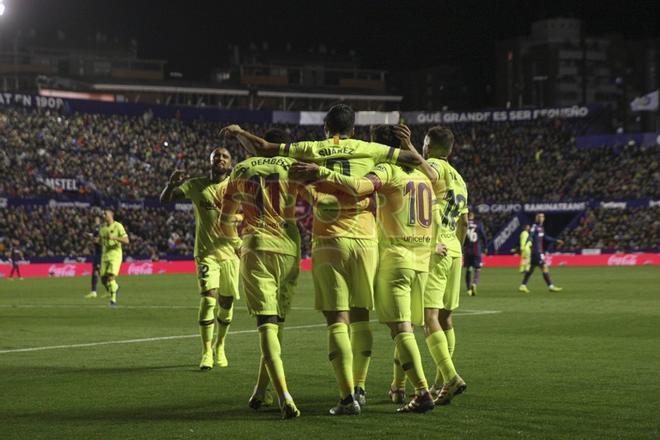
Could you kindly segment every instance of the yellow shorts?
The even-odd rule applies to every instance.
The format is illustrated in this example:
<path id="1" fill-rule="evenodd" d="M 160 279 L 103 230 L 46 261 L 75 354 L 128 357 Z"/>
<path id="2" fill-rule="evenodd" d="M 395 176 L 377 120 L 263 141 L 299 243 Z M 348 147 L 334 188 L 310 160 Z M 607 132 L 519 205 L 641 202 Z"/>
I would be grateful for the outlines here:
<path id="1" fill-rule="evenodd" d="M 375 302 L 377 315 L 381 323 L 398 322 L 411 322 L 415 325 L 420 326 L 424 325 L 424 291 L 428 277 L 428 273 L 402 268 L 393 267 L 385 261 L 381 260 L 375 285 Z"/>
<path id="2" fill-rule="evenodd" d="M 315 306 L 317 310 L 326 311 L 347 311 L 353 308 L 373 309 L 374 283 L 375 274 L 378 266 L 378 244 L 377 240 L 346 238 L 314 239 L 312 247 L 312 272 L 315 289 Z"/>
<path id="3" fill-rule="evenodd" d="M 220 260 L 213 254 L 208 256 L 196 257 L 195 260 L 199 289 L 200 293 L 212 290 L 216 290 L 219 296 L 232 297 L 237 300 L 240 299 L 238 286 L 239 274 L 239 258 L 233 258 Z"/>
<path id="4" fill-rule="evenodd" d="M 106 258 L 102 257 L 101 263 L 100 276 L 104 276 L 109 275 L 118 276 L 119 274 L 122 261 L 122 254 L 116 255 L 111 255 Z"/>
<path id="5" fill-rule="evenodd" d="M 428 281 L 426 287 L 424 295 L 424 307 L 436 309 L 454 310 L 458 308 L 460 295 L 462 256 L 456 257 L 433 255 L 430 262 Z"/>
<path id="6" fill-rule="evenodd" d="M 264 251 L 243 250 L 240 271 L 242 284 L 249 312 L 254 315 L 275 315 L 284 318 L 289 310 L 299 274 L 299 258 L 294 256 Z"/>

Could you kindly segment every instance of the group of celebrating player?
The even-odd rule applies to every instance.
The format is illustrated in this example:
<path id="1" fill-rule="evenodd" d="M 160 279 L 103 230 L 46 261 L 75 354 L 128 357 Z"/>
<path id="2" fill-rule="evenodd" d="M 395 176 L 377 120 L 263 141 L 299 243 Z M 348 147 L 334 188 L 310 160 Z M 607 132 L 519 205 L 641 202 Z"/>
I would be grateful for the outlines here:
<path id="1" fill-rule="evenodd" d="M 358 415 L 366 403 L 366 382 L 373 342 L 369 311 L 375 309 L 380 322 L 388 326 L 394 342 L 394 376 L 388 393 L 400 413 L 423 413 L 448 403 L 467 388 L 452 359 L 456 342 L 451 313 L 459 306 L 463 242 L 468 232 L 468 195 L 465 181 L 447 161 L 455 139 L 449 128 L 429 128 L 420 154 L 411 142 L 410 131 L 405 125 L 373 127 L 370 142 L 353 139 L 355 115 L 351 107 L 341 104 L 331 107 L 324 120 L 325 141 L 292 142 L 286 132 L 271 128 L 263 139 L 233 124 L 221 130 L 220 136 L 235 137 L 252 156 L 234 166 L 228 149 L 216 148 L 210 156 L 210 176 L 191 178 L 176 169 L 160 196 L 163 203 L 189 198 L 193 203 L 196 222 L 195 259 L 200 293 L 199 318 L 203 351 L 200 369 L 228 366 L 224 348 L 227 332 L 232 320 L 234 300 L 239 299 L 239 276 L 249 312 L 256 317 L 261 353 L 259 372 L 249 405 L 253 410 L 273 403 L 268 384 L 276 391 L 283 419 L 301 415 L 288 388 L 281 356 L 283 330 L 299 272 L 301 239 L 296 220 L 296 200 L 300 196 L 313 207 L 312 273 L 315 292 L 315 307 L 324 314 L 327 323 L 328 355 L 336 377 L 340 396 L 338 404 L 330 409 L 331 415 Z M 106 224 L 100 231 L 101 242 L 110 249 L 128 240 L 123 227 L 112 219 L 112 211 L 106 211 Z M 423 327 L 428 349 L 438 370 L 430 387 L 426 378 L 419 349 L 412 329 L 416 326 Z M 104 257 L 101 266 L 104 284 L 116 302 L 116 255 Z M 406 379 L 415 387 L 413 397 L 406 403 Z M 478 273 L 467 281 L 471 293 L 476 294 Z M 213 344 L 215 326 L 219 333 Z M 481 263 L 469 263 L 478 270 Z"/>
<path id="2" fill-rule="evenodd" d="M 467 229 L 467 188 L 460 175 L 446 160 L 454 144 L 451 130 L 432 127 L 425 139 L 422 156 L 412 144 L 407 126 L 378 126 L 372 130 L 372 143 L 353 139 L 355 115 L 351 108 L 342 104 L 332 107 L 325 117 L 325 141 L 291 143 L 285 131 L 272 129 L 262 139 L 233 124 L 223 129 L 220 135 L 236 137 L 252 156 L 233 167 L 227 149 L 217 148 L 211 155 L 211 176 L 186 179 L 183 172 L 175 171 L 160 198 L 165 203 L 188 197 L 193 203 L 197 222 L 195 254 L 201 298 L 199 314 L 203 345 L 202 369 L 212 368 L 214 363 L 225 367 L 224 339 L 231 320 L 233 301 L 239 297 L 239 273 L 249 312 L 256 317 L 262 354 L 257 383 L 248 404 L 255 409 L 271 402 L 267 384 L 274 386 L 284 419 L 301 415 L 288 389 L 281 357 L 281 339 L 299 271 L 300 239 L 295 210 L 297 196 L 304 199 L 313 207 L 312 275 L 314 280 L 316 308 L 324 313 L 328 328 L 328 355 L 339 386 L 340 402 L 329 411 L 333 415 L 356 415 L 366 403 L 365 386 L 373 342 L 369 319 L 370 310 L 376 309 L 379 321 L 389 326 L 394 342 L 394 379 L 389 391 L 392 401 L 404 404 L 406 378 L 416 389 L 411 401 L 399 408 L 398 412 L 425 412 L 448 402 L 467 388 L 452 362 L 455 339 L 450 313 L 458 307 L 461 266 L 461 245 Z M 431 388 L 426 379 L 412 326 L 424 326 L 427 344 L 438 370 Z M 217 319 L 220 333 L 213 348 L 213 327 Z M 241 240 L 238 233 L 238 215 L 242 215 Z"/>

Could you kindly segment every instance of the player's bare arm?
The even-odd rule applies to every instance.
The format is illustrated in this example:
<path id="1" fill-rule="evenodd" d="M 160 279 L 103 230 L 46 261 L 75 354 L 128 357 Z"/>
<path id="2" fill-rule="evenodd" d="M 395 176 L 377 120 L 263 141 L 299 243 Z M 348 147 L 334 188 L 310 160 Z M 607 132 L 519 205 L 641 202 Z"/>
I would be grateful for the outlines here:
<path id="1" fill-rule="evenodd" d="M 220 134 L 221 136 L 230 137 L 235 137 L 244 148 L 252 154 L 268 157 L 276 156 L 279 151 L 279 144 L 269 142 L 264 139 L 249 132 L 243 129 L 238 124 L 232 124 L 221 129 Z"/>
<path id="2" fill-rule="evenodd" d="M 405 151 L 409 152 L 416 156 L 420 162 L 418 168 L 428 177 L 432 184 L 435 184 L 439 177 L 437 172 L 430 165 L 418 151 L 413 144 L 411 140 L 411 130 L 405 124 L 401 124 L 393 127 L 392 129 L 396 137 L 401 141 L 401 145 L 408 150 L 401 151 L 402 154 Z M 401 159 L 401 153 L 398 158 Z"/>
<path id="3" fill-rule="evenodd" d="M 457 237 L 461 243 L 463 243 L 467 234 L 468 222 L 468 217 L 467 213 L 465 213 L 460 215 L 457 221 L 456 232 Z"/>
<path id="4" fill-rule="evenodd" d="M 160 201 L 162 204 L 171 203 L 177 201 L 184 200 L 185 196 L 183 192 L 179 187 L 188 177 L 183 170 L 175 170 L 171 175 L 168 183 L 161 193 L 160 197 Z"/>
<path id="5" fill-rule="evenodd" d="M 117 241 L 123 244 L 129 244 L 129 239 L 128 235 L 123 236 L 119 237 L 120 236 L 109 235 L 107 239 Z"/>

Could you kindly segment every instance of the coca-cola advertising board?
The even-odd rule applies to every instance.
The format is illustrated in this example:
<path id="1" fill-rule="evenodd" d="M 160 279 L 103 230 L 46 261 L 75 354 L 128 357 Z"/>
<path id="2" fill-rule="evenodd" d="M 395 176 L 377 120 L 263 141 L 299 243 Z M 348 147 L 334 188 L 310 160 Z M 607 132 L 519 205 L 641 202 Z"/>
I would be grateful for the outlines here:
<path id="1" fill-rule="evenodd" d="M 640 253 L 636 254 L 610 254 L 588 255 L 573 255 L 551 254 L 546 255 L 546 263 L 551 266 L 568 266 L 572 267 L 587 266 L 643 266 L 647 265 L 656 266 L 660 265 L 660 253 Z M 148 261 L 124 262 L 121 267 L 120 275 L 148 275 L 194 273 L 195 269 L 194 260 L 182 260 L 180 261 L 164 261 L 154 262 Z M 20 265 L 21 277 L 60 277 L 89 276 L 91 272 L 91 263 L 55 263 L 33 264 L 25 263 Z M 518 267 L 520 262 L 520 256 L 483 256 L 484 267 Z M 0 265 L 0 278 L 8 277 L 11 270 L 11 265 L 5 262 Z M 303 271 L 311 270 L 311 259 L 302 259 L 300 266 Z"/>

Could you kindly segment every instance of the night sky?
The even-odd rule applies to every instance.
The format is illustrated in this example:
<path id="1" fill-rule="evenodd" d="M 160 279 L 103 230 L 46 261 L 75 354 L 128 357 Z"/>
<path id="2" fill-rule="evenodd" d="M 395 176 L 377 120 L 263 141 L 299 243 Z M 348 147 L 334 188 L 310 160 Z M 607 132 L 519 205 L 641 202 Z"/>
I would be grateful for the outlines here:
<path id="1" fill-rule="evenodd" d="M 170 60 L 169 69 L 183 72 L 186 79 L 206 79 L 210 68 L 226 64 L 227 44 L 269 41 L 271 46 L 283 46 L 290 41 L 294 47 L 306 47 L 313 43 L 322 43 L 339 51 L 358 50 L 364 67 L 405 70 L 447 63 L 461 65 L 472 83 L 486 84 L 494 82 L 494 53 L 495 41 L 529 33 L 531 22 L 537 19 L 560 16 L 577 17 L 585 20 L 588 34 L 619 32 L 630 38 L 658 38 L 659 32 L 655 1 L 584 2 L 580 1 L 441 1 L 333 0 L 283 1 L 225 0 L 210 1 L 42 0 L 5 0 L 8 13 L 1 19 L 2 35 L 19 27 L 36 29 L 39 36 L 53 38 L 57 29 L 63 30 L 70 41 L 83 40 L 98 31 L 127 40 L 132 36 L 138 40 L 140 57 Z"/>

